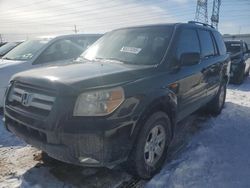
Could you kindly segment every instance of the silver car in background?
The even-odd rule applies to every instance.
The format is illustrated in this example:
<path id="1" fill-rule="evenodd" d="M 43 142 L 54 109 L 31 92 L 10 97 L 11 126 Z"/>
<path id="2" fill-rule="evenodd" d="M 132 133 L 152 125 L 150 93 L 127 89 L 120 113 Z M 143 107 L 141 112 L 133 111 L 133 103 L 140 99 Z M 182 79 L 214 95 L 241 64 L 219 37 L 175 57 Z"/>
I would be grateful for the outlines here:
<path id="1" fill-rule="evenodd" d="M 3 101 L 4 95 L 10 79 L 13 75 L 19 72 L 35 68 L 52 65 L 56 65 L 65 64 L 70 62 L 77 57 L 99 38 L 103 35 L 100 34 L 75 34 L 71 35 L 67 35 L 52 37 L 41 37 L 26 41 L 19 45 L 4 56 L 0 61 L 0 108 L 3 107 Z"/>

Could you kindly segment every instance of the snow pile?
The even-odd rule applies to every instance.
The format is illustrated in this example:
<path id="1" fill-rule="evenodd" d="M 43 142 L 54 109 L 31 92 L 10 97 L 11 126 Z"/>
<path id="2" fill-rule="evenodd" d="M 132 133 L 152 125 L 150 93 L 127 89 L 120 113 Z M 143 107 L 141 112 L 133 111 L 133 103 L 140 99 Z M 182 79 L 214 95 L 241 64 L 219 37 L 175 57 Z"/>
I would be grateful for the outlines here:
<path id="1" fill-rule="evenodd" d="M 148 183 L 146 187 L 155 187 L 159 188 L 163 187 L 178 188 L 201 188 L 199 187 L 208 188 L 214 187 L 217 188 L 232 188 L 239 187 L 241 188 L 250 187 L 250 122 L 250 79 L 248 78 L 247 82 L 241 86 L 229 86 L 225 108 L 223 110 L 222 114 L 215 118 L 211 117 L 206 122 L 201 122 L 199 126 L 203 127 L 203 130 L 193 136 L 187 147 L 185 149 L 176 159 L 165 165 L 161 172 L 157 175 Z"/>

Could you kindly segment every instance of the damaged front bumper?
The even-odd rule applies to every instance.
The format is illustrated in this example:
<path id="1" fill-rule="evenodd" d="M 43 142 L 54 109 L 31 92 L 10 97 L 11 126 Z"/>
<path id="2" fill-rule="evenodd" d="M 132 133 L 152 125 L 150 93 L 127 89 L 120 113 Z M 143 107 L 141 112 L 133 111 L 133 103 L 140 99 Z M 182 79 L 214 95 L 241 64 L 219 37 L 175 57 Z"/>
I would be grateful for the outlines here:
<path id="1" fill-rule="evenodd" d="M 71 120 L 71 119 L 60 121 L 60 125 L 57 125 L 59 131 L 54 131 L 48 130 L 34 126 L 34 125 L 39 123 L 35 122 L 29 124 L 22 120 L 25 115 L 15 111 L 9 107 L 5 109 L 4 123 L 7 129 L 28 143 L 45 152 L 50 156 L 61 161 L 78 165 L 94 167 L 107 167 L 111 168 L 116 165 L 126 160 L 132 144 L 130 137 L 130 135 L 133 124 L 126 120 L 122 121 L 118 120 L 113 121 L 111 120 L 100 119 L 94 121 L 90 119 L 86 120 Z M 91 125 L 91 129 L 85 129 L 83 124 Z M 107 123 L 112 124 L 111 128 L 104 128 Z M 97 127 L 103 127 L 102 129 Z"/>

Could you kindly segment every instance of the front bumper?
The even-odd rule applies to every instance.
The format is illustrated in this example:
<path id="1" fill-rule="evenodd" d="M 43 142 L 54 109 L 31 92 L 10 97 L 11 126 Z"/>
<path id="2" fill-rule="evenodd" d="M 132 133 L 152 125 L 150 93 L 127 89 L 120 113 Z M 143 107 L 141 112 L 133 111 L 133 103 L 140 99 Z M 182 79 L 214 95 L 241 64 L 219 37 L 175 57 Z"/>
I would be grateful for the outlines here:
<path id="1" fill-rule="evenodd" d="M 63 120 L 58 122 L 56 130 L 51 130 L 44 128 L 47 125 L 38 126 L 38 122 L 27 122 L 25 113 L 19 112 L 7 107 L 5 108 L 4 123 L 7 129 L 28 143 L 47 153 L 51 157 L 65 162 L 83 166 L 104 167 L 111 167 L 126 160 L 132 145 L 131 132 L 133 125 L 128 119 L 117 119 L 113 120 L 103 119 L 86 119 L 82 118 L 77 120 L 70 118 L 63 118 Z M 107 128 L 100 129 L 100 127 L 105 127 L 109 127 Z M 108 124 L 113 126 L 106 126 Z"/>

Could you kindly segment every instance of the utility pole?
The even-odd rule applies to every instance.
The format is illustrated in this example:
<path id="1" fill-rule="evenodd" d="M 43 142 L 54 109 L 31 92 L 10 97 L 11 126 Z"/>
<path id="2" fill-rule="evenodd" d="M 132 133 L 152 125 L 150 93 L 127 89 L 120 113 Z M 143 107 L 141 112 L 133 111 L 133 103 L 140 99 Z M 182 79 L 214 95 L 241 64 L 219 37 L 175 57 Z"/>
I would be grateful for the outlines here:
<path id="1" fill-rule="evenodd" d="M 208 19 L 207 4 L 208 0 L 197 0 L 197 4 L 195 17 L 195 21 L 196 21 L 208 24 Z"/>
<path id="2" fill-rule="evenodd" d="M 73 30 L 75 33 L 76 35 L 78 31 L 76 25 L 74 25 L 74 30 Z"/>
<path id="3" fill-rule="evenodd" d="M 211 25 L 217 29 L 218 29 L 219 17 L 221 2 L 221 0 L 214 0 L 213 3 L 213 7 L 211 19 Z"/>

